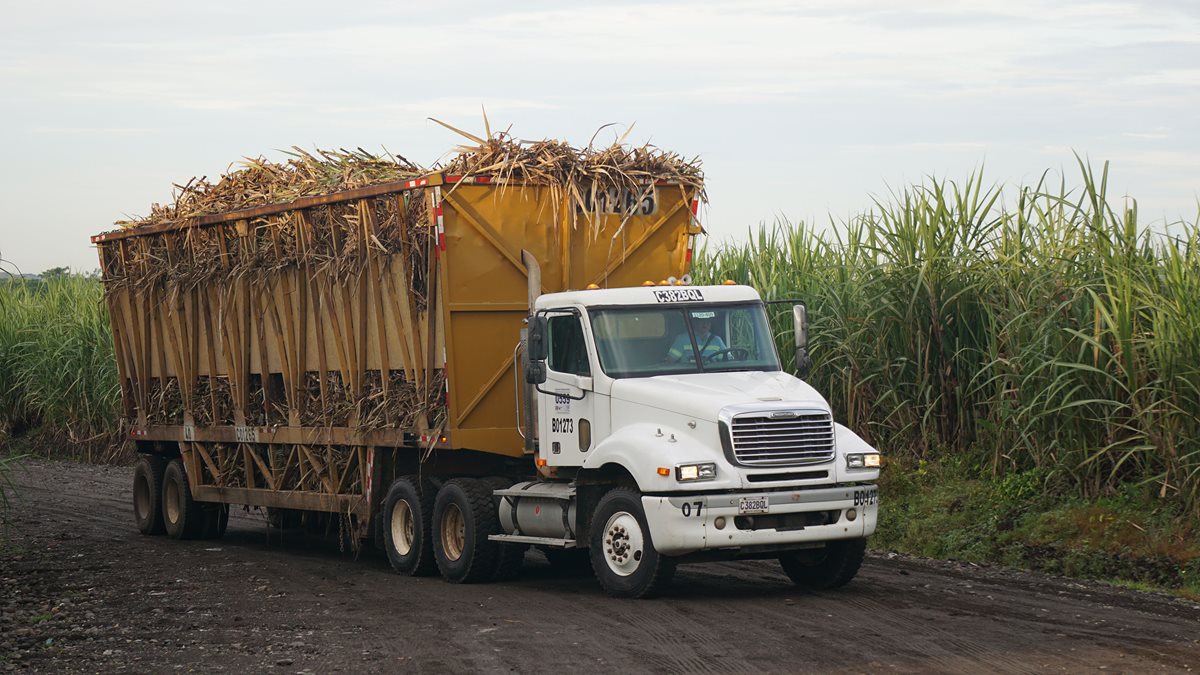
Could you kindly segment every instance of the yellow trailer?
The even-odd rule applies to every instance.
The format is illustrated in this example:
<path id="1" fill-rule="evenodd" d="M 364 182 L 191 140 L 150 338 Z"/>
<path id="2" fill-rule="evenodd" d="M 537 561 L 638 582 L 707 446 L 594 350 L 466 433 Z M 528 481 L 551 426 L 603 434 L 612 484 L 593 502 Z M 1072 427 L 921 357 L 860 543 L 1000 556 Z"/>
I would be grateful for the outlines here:
<path id="1" fill-rule="evenodd" d="M 225 529 L 229 503 L 345 515 L 360 537 L 368 537 L 386 491 L 398 476 L 417 475 L 437 480 L 463 476 L 501 476 L 509 483 L 536 472 L 518 426 L 520 387 L 525 386 L 514 358 L 530 305 L 528 255 L 540 265 L 540 292 L 637 285 L 687 273 L 699 227 L 695 218 L 699 187 L 649 180 L 633 188 L 567 192 L 560 186 L 522 183 L 493 176 L 431 173 L 410 179 L 252 208 L 108 232 L 91 238 L 99 251 L 129 433 L 144 456 L 135 477 L 135 515 L 142 530 L 180 537 L 218 536 Z"/>

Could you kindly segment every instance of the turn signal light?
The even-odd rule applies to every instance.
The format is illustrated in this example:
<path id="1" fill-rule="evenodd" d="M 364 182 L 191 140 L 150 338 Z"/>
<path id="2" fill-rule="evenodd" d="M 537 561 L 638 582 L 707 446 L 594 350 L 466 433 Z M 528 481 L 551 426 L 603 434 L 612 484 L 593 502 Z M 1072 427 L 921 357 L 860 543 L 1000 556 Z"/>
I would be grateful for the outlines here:
<path id="1" fill-rule="evenodd" d="M 671 469 L 667 467 L 658 467 L 657 471 L 658 475 L 665 477 L 671 475 Z"/>
<path id="2" fill-rule="evenodd" d="M 546 466 L 547 462 L 547 460 L 543 458 L 537 458 L 535 461 L 536 466 L 541 467 L 542 467 Z"/>

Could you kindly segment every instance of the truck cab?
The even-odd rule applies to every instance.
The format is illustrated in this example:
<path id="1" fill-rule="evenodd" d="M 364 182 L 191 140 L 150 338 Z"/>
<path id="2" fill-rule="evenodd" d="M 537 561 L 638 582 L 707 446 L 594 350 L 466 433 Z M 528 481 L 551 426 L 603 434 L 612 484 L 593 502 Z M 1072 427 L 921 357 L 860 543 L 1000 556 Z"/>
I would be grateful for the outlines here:
<path id="1" fill-rule="evenodd" d="M 828 402 L 806 382 L 782 370 L 764 303 L 756 290 L 746 286 L 649 285 L 641 287 L 551 293 L 537 297 L 529 321 L 525 375 L 529 393 L 526 436 L 542 480 L 502 490 L 501 522 L 506 532 L 495 539 L 590 549 L 591 563 L 602 585 L 613 595 L 641 596 L 654 590 L 678 563 L 714 559 L 779 558 L 793 580 L 805 586 L 830 587 L 848 583 L 861 563 L 865 540 L 876 528 L 880 454 L 849 429 L 834 422 Z M 798 348 L 807 343 L 803 308 L 794 310 Z"/>

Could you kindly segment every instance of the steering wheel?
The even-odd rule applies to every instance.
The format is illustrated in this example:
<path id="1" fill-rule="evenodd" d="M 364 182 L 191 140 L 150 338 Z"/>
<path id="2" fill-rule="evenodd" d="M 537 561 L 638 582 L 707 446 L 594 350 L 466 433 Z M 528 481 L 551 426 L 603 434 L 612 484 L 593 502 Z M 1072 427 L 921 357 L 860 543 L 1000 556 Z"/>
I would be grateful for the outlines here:
<path id="1" fill-rule="evenodd" d="M 750 356 L 749 350 L 745 348 L 733 347 L 714 352 L 703 356 L 704 363 L 711 362 L 717 359 L 717 357 L 723 357 L 721 361 L 742 360 L 748 360 Z"/>

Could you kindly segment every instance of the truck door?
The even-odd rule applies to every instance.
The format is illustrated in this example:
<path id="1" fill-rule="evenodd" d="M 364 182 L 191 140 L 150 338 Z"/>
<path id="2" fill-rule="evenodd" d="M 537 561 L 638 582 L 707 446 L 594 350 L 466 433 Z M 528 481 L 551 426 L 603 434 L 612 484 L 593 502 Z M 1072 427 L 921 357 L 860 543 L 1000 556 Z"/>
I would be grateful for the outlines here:
<path id="1" fill-rule="evenodd" d="M 592 425 L 595 420 L 595 395 L 592 390 L 592 372 L 581 317 L 575 313 L 550 313 L 547 318 L 547 381 L 540 386 L 539 457 L 545 459 L 548 466 L 578 466 L 592 447 Z"/>

